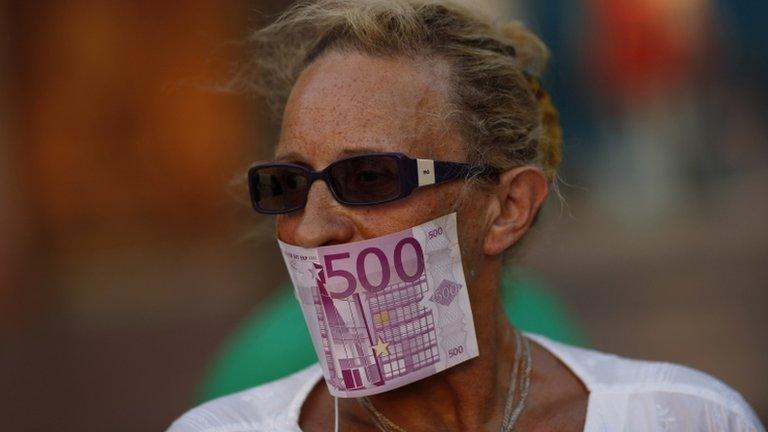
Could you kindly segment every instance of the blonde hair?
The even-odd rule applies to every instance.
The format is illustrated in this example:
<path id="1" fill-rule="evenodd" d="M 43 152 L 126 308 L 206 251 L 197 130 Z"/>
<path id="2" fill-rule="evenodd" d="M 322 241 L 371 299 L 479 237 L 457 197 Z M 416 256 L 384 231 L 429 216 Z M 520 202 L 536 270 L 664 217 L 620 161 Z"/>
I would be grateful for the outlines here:
<path id="1" fill-rule="evenodd" d="M 469 163 L 490 165 L 501 170 L 524 164 L 538 165 L 550 180 L 555 180 L 562 155 L 562 134 L 557 111 L 539 81 L 547 63 L 548 51 L 542 41 L 518 22 L 497 22 L 458 3 L 434 0 L 301 0 L 279 16 L 273 23 L 252 33 L 249 39 L 252 50 L 239 76 L 246 88 L 264 96 L 279 121 L 291 89 L 302 71 L 317 57 L 330 50 L 354 51 L 375 56 L 417 58 L 441 58 L 449 63 L 451 120 L 466 144 Z"/>

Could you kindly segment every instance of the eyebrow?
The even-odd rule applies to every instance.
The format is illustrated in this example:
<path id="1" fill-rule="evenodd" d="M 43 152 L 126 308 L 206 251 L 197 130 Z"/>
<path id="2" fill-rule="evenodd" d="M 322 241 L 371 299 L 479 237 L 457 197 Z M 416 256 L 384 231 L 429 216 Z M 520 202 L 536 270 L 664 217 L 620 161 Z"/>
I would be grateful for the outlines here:
<path id="1" fill-rule="evenodd" d="M 277 155 L 274 157 L 274 161 L 284 162 L 293 161 L 299 161 L 303 160 L 303 158 L 300 153 L 293 151 L 292 151 L 282 155 Z"/>
<path id="2" fill-rule="evenodd" d="M 338 160 L 348 156 L 351 156 L 363 154 L 374 153 L 387 152 L 387 150 L 377 147 L 371 148 L 343 148 L 338 153 L 338 157 L 333 160 Z M 276 156 L 274 161 L 281 162 L 296 162 L 311 166 L 311 164 L 305 159 L 301 153 L 294 151 L 290 151 L 290 152 Z"/>

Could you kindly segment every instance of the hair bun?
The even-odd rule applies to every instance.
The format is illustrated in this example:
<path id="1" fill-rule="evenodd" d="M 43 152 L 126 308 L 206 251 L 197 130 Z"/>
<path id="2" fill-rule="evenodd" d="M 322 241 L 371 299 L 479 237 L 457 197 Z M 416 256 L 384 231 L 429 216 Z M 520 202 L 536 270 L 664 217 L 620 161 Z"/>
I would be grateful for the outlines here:
<path id="1" fill-rule="evenodd" d="M 544 42 L 533 33 L 520 21 L 512 21 L 499 24 L 499 31 L 514 47 L 516 51 L 516 57 L 522 70 L 531 75 L 539 77 L 544 73 L 549 56 L 549 51 Z"/>

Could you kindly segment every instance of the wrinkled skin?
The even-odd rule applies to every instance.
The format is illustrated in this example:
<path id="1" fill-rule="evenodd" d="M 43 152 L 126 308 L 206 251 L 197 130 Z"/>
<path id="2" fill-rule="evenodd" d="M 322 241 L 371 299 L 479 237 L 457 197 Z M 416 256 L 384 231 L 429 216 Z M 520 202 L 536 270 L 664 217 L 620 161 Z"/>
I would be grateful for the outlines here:
<path id="1" fill-rule="evenodd" d="M 412 384 L 370 398 L 376 407 L 396 423 L 408 431 L 467 430 L 499 430 L 515 351 L 513 331 L 502 309 L 498 291 L 502 252 L 516 243 L 527 232 L 547 193 L 547 181 L 538 168 L 527 166 L 507 170 L 493 189 L 482 191 L 460 181 L 418 189 L 408 198 L 378 206 L 351 207 L 338 204 L 323 181 L 313 183 L 304 210 L 277 217 L 277 235 L 281 241 L 307 248 L 363 240 L 406 229 L 456 210 L 459 239 L 481 356 Z M 374 58 L 363 54 L 330 52 L 317 59 L 301 74 L 290 96 L 284 112 L 280 139 L 275 154 L 276 160 L 304 163 L 317 170 L 349 154 L 377 151 L 401 152 L 413 157 L 465 162 L 465 144 L 447 120 L 447 65 L 440 61 Z M 532 342 L 533 370 L 529 400 L 515 430 L 521 431 L 582 431 L 588 393 L 576 376 L 543 348 Z M 333 399 L 321 379 L 302 406 L 300 422 L 303 431 L 333 431 Z M 365 410 L 352 399 L 339 399 L 341 429 L 345 431 L 376 431 Z"/>

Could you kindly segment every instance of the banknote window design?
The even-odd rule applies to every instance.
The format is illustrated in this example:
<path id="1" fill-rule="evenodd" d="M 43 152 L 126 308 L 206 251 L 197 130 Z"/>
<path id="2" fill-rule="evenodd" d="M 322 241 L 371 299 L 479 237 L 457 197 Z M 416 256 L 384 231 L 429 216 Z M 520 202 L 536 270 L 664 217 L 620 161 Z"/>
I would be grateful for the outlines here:
<path id="1" fill-rule="evenodd" d="M 378 293 L 369 294 L 369 304 L 373 313 L 390 317 L 388 322 L 380 321 L 374 321 L 374 331 L 387 340 L 393 341 L 393 346 L 388 355 L 382 356 L 385 378 L 391 379 L 432 364 L 440 360 L 436 344 L 434 318 L 431 310 L 418 304 L 428 290 L 426 276 L 414 282 L 403 282 L 392 285 Z M 427 339 L 422 336 L 429 335 Z"/>

